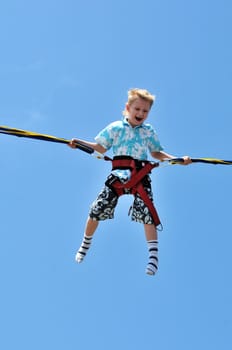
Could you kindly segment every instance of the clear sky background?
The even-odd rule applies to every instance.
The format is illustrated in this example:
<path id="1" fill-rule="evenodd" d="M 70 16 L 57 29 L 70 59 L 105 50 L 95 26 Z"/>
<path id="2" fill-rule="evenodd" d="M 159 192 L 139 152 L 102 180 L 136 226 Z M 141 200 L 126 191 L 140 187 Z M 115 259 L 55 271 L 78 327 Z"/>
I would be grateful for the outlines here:
<path id="1" fill-rule="evenodd" d="M 159 237 L 160 269 L 156 277 L 146 276 L 147 250 L 142 225 L 130 222 L 127 212 L 133 198 L 129 196 L 120 199 L 114 220 L 101 223 L 90 252 L 83 264 L 77 265 L 74 260 L 76 250 L 81 241 L 89 206 L 102 186 L 111 165 L 64 145 L 0 135 L 1 176 L 0 199 L 1 224 L 0 247 L 0 271 L 1 277 L 0 300 L 0 348 L 6 350 L 22 349 L 27 350 L 157 349 L 162 350 L 230 350 L 232 345 L 231 206 L 231 167 L 195 164 L 187 167 L 169 166 L 156 169 L 152 175 L 156 203 L 164 228 Z M 0 3 L 0 124 L 67 138 L 77 137 L 90 140 L 108 123 L 121 118 L 129 87 L 141 87 L 149 90 L 158 97 L 148 120 L 155 128 L 166 151 L 178 156 L 232 158 L 231 145 L 232 54 L 231 45 L 232 23 L 232 6 L 230 0 L 132 0 L 39 0 L 8 0 Z"/>

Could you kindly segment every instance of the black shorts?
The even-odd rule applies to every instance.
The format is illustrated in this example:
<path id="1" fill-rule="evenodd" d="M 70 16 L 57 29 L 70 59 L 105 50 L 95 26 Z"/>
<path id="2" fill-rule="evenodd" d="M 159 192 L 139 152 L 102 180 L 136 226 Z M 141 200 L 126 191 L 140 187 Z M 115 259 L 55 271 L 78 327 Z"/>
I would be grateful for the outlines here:
<path id="1" fill-rule="evenodd" d="M 89 213 L 89 217 L 97 221 L 105 220 L 114 218 L 114 214 L 115 208 L 118 202 L 118 195 L 109 187 L 105 185 L 98 195 L 94 202 L 91 205 Z M 135 193 L 134 200 L 132 206 L 131 219 L 134 221 L 145 224 L 154 224 L 154 221 L 150 212 L 148 208 L 143 201 L 138 193 Z M 149 176 L 147 176 L 146 180 L 146 184 L 144 187 L 150 199 L 153 201 L 153 195 L 151 187 L 151 181 Z"/>

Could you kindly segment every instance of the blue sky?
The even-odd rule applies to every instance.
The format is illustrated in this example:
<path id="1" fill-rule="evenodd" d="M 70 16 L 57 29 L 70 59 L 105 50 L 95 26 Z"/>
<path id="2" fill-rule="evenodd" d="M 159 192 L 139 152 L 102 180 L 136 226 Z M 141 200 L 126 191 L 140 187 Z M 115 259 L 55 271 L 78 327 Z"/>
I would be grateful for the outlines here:
<path id="1" fill-rule="evenodd" d="M 1 170 L 0 206 L 1 210 L 0 263 L 1 279 L 0 302 L 1 348 L 5 350 L 22 349 L 26 350 L 123 349 L 156 348 L 160 350 L 230 349 L 232 340 L 231 269 L 231 167 L 195 164 L 188 167 L 170 166 L 156 169 L 152 175 L 156 203 L 164 228 L 159 237 L 160 267 L 158 274 L 154 278 L 144 274 L 147 258 L 147 252 L 142 225 L 131 222 L 127 215 L 132 196 L 121 198 L 113 221 L 104 222 L 99 228 L 88 256 L 83 264 L 77 266 L 74 260 L 75 253 L 81 241 L 89 206 L 101 187 L 109 171 L 109 164 L 62 145 L 1 135 L 0 140 Z M 52 0 L 28 1 L 9 0 L 0 4 L 0 124 L 67 138 L 77 137 L 90 140 L 107 124 L 120 118 L 127 96 L 127 90 L 132 87 L 147 88 L 158 97 L 148 120 L 153 124 L 166 151 L 179 156 L 187 154 L 193 157 L 213 157 L 231 159 L 231 83 L 232 79 L 231 20 L 232 7 L 230 1 L 185 0 L 107 1 Z"/>

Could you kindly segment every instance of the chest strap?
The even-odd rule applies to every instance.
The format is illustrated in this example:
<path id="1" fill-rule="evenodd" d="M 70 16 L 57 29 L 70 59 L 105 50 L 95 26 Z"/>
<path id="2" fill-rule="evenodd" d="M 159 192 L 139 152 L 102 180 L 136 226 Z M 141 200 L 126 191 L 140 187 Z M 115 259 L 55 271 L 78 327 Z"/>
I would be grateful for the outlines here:
<path id="1" fill-rule="evenodd" d="M 119 169 L 131 169 L 131 178 L 127 183 L 122 183 L 118 180 L 112 181 L 109 186 L 112 187 L 118 196 L 129 193 L 134 195 L 138 193 L 148 208 L 151 214 L 154 221 L 155 226 L 161 225 L 160 219 L 152 201 L 149 197 L 144 187 L 143 183 L 143 179 L 150 173 L 152 169 L 158 166 L 157 163 L 152 163 L 148 161 L 138 161 L 132 158 L 128 157 L 116 157 L 112 160 L 112 170 Z"/>

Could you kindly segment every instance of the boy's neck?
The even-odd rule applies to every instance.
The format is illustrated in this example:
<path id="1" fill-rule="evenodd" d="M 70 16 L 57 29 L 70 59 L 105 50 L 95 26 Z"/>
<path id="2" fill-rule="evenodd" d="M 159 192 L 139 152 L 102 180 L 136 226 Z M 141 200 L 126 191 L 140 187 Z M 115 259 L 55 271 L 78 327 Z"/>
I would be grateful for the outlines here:
<path id="1" fill-rule="evenodd" d="M 132 125 L 126 116 L 125 119 L 129 125 L 133 128 L 134 128 L 142 126 L 143 123 L 139 125 Z"/>

